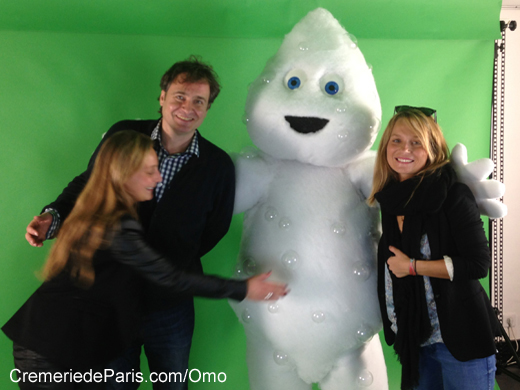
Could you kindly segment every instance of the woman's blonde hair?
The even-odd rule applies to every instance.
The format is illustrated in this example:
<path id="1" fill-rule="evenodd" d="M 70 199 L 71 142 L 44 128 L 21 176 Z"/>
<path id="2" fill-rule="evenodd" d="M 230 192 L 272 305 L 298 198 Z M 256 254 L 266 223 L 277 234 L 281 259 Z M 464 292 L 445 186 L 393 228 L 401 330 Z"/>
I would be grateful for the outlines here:
<path id="1" fill-rule="evenodd" d="M 110 233 L 116 226 L 122 215 L 129 214 L 137 219 L 136 202 L 123 187 L 129 178 L 142 166 L 144 158 L 152 150 L 153 142 L 148 136 L 134 131 L 129 130 L 118 132 L 107 139 L 101 147 L 96 159 L 88 182 L 78 198 L 72 211 L 61 227 L 56 241 L 43 268 L 43 275 L 46 280 L 53 278 L 66 268 L 75 282 L 83 286 L 90 286 L 94 281 L 95 275 L 92 260 L 95 251 L 110 241 Z"/>
<path id="2" fill-rule="evenodd" d="M 423 169 L 416 174 L 423 177 L 436 171 L 436 170 L 449 162 L 449 150 L 440 126 L 436 123 L 432 117 L 426 115 L 418 109 L 411 108 L 406 110 L 396 113 L 390 120 L 382 136 L 377 153 L 373 179 L 372 191 L 367 200 L 368 205 L 373 205 L 376 203 L 375 194 L 380 191 L 391 181 L 399 181 L 399 175 L 389 166 L 387 158 L 387 150 L 394 126 L 400 120 L 406 123 L 416 134 L 427 153 L 427 161 Z"/>

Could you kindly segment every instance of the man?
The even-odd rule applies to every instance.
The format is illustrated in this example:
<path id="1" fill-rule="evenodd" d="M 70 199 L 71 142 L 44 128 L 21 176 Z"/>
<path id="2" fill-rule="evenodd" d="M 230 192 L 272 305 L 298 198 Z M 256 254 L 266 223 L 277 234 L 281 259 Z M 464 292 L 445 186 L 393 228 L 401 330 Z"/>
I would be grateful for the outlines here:
<path id="1" fill-rule="evenodd" d="M 166 255 L 189 272 L 202 273 L 201 257 L 213 248 L 226 233 L 231 220 L 234 201 L 235 180 L 233 163 L 226 153 L 202 137 L 197 129 L 205 119 L 208 110 L 220 91 L 220 87 L 213 69 L 192 56 L 188 60 L 176 63 L 161 78 L 160 108 L 161 118 L 157 120 L 128 120 L 115 123 L 107 133 L 105 138 L 120 130 L 131 129 L 150 135 L 154 140 L 163 181 L 155 190 L 154 199 L 140 204 L 139 213 L 149 244 Z M 147 296 L 150 310 L 143 327 L 142 338 L 151 373 L 184 373 L 188 368 L 189 353 L 194 325 L 193 298 L 181 297 L 173 301 L 156 288 L 149 286 Z M 89 177 L 99 145 L 85 172 L 75 178 L 55 201 L 44 208 L 44 212 L 33 219 L 27 228 L 26 239 L 32 246 L 42 246 L 44 240 L 53 237 L 61 222 L 66 218 Z M 140 343 L 110 365 L 116 373 L 139 372 Z M 128 383 L 112 380 L 108 387 L 122 389 L 136 389 L 140 384 L 132 379 L 136 375 L 127 375 Z M 187 389 L 187 383 L 155 383 L 153 389 Z"/>

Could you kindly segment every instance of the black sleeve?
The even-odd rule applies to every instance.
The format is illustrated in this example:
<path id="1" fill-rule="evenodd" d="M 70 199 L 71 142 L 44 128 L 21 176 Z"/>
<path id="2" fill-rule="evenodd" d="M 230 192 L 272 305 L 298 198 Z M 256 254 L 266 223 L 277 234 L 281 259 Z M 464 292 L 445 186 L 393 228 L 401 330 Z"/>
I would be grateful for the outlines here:
<path id="1" fill-rule="evenodd" d="M 202 237 L 199 256 L 201 257 L 213 249 L 216 245 L 225 235 L 228 231 L 232 220 L 235 196 L 235 167 L 230 157 L 226 154 L 222 154 L 219 163 L 220 167 L 219 174 L 214 191 L 212 210 L 208 215 Z"/>
<path id="2" fill-rule="evenodd" d="M 193 295 L 211 298 L 229 298 L 237 300 L 243 300 L 247 293 L 247 281 L 239 281 L 212 276 L 186 273 L 174 266 L 174 262 L 169 261 L 146 244 L 141 225 L 132 218 L 124 218 L 121 222 L 121 227 L 110 244 L 110 250 L 115 260 L 130 267 L 147 280 L 168 290 L 168 292 L 186 295 Z"/>
<path id="3" fill-rule="evenodd" d="M 451 234 L 456 246 L 456 255 L 448 253 L 443 254 L 451 257 L 453 261 L 454 271 L 454 276 L 453 281 L 470 280 L 484 278 L 487 274 L 491 263 L 490 252 L 487 239 L 476 201 L 470 189 L 465 185 L 461 183 L 457 183 L 450 191 L 445 203 L 444 208 L 449 224 Z"/>

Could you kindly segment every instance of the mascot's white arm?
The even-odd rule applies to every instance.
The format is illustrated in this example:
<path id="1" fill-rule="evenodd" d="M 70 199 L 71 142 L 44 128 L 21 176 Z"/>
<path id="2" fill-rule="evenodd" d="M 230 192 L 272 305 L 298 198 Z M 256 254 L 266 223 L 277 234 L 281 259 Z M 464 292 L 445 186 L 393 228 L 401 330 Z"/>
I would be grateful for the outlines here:
<path id="1" fill-rule="evenodd" d="M 495 180 L 489 180 L 487 179 L 495 167 L 493 161 L 487 158 L 480 159 L 470 163 L 467 162 L 467 148 L 462 144 L 458 144 L 453 148 L 451 158 L 453 167 L 457 173 L 459 181 L 467 185 L 473 193 L 476 199 L 481 214 L 493 219 L 504 217 L 507 213 L 507 206 L 499 201 L 498 198 L 502 197 L 505 191 L 505 185 Z"/>
<path id="2" fill-rule="evenodd" d="M 265 155 L 263 155 L 256 149 L 251 148 L 244 151 L 239 155 L 233 157 L 235 163 L 236 179 L 236 186 L 234 214 L 238 214 L 246 211 L 252 208 L 265 195 L 272 177 Z"/>
<path id="3" fill-rule="evenodd" d="M 371 192 L 373 183 L 373 178 L 374 168 L 376 157 L 376 151 L 367 151 L 361 155 L 359 159 L 349 164 L 349 169 L 351 180 L 356 187 L 360 192 L 364 199 L 367 199 Z"/>

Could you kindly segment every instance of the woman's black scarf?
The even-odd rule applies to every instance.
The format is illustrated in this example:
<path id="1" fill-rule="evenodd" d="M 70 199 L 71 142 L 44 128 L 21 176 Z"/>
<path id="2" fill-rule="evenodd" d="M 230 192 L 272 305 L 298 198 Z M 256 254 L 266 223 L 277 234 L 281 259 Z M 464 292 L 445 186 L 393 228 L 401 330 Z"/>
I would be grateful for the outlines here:
<path id="1" fill-rule="evenodd" d="M 391 245 L 397 248 L 410 257 L 419 259 L 423 257 L 420 252 L 420 243 L 422 235 L 428 231 L 433 232 L 438 231 L 439 223 L 438 213 L 452 184 L 456 181 L 456 174 L 448 164 L 432 173 L 424 176 L 417 176 L 401 182 L 392 182 L 374 196 L 381 206 L 383 234 L 379 247 L 378 256 L 378 261 L 386 263 L 389 257 L 395 255 L 387 249 Z M 419 356 L 420 346 L 430 338 L 432 330 L 428 312 L 423 276 L 409 276 L 402 278 L 398 278 L 390 271 L 393 287 L 393 294 L 398 331 L 395 338 L 394 348 L 402 365 L 402 372 L 401 389 L 405 390 L 412 389 L 418 385 L 419 375 Z M 405 215 L 402 235 L 399 229 L 396 216 Z M 441 256 L 437 253 L 438 249 L 431 245 L 432 255 Z"/>

